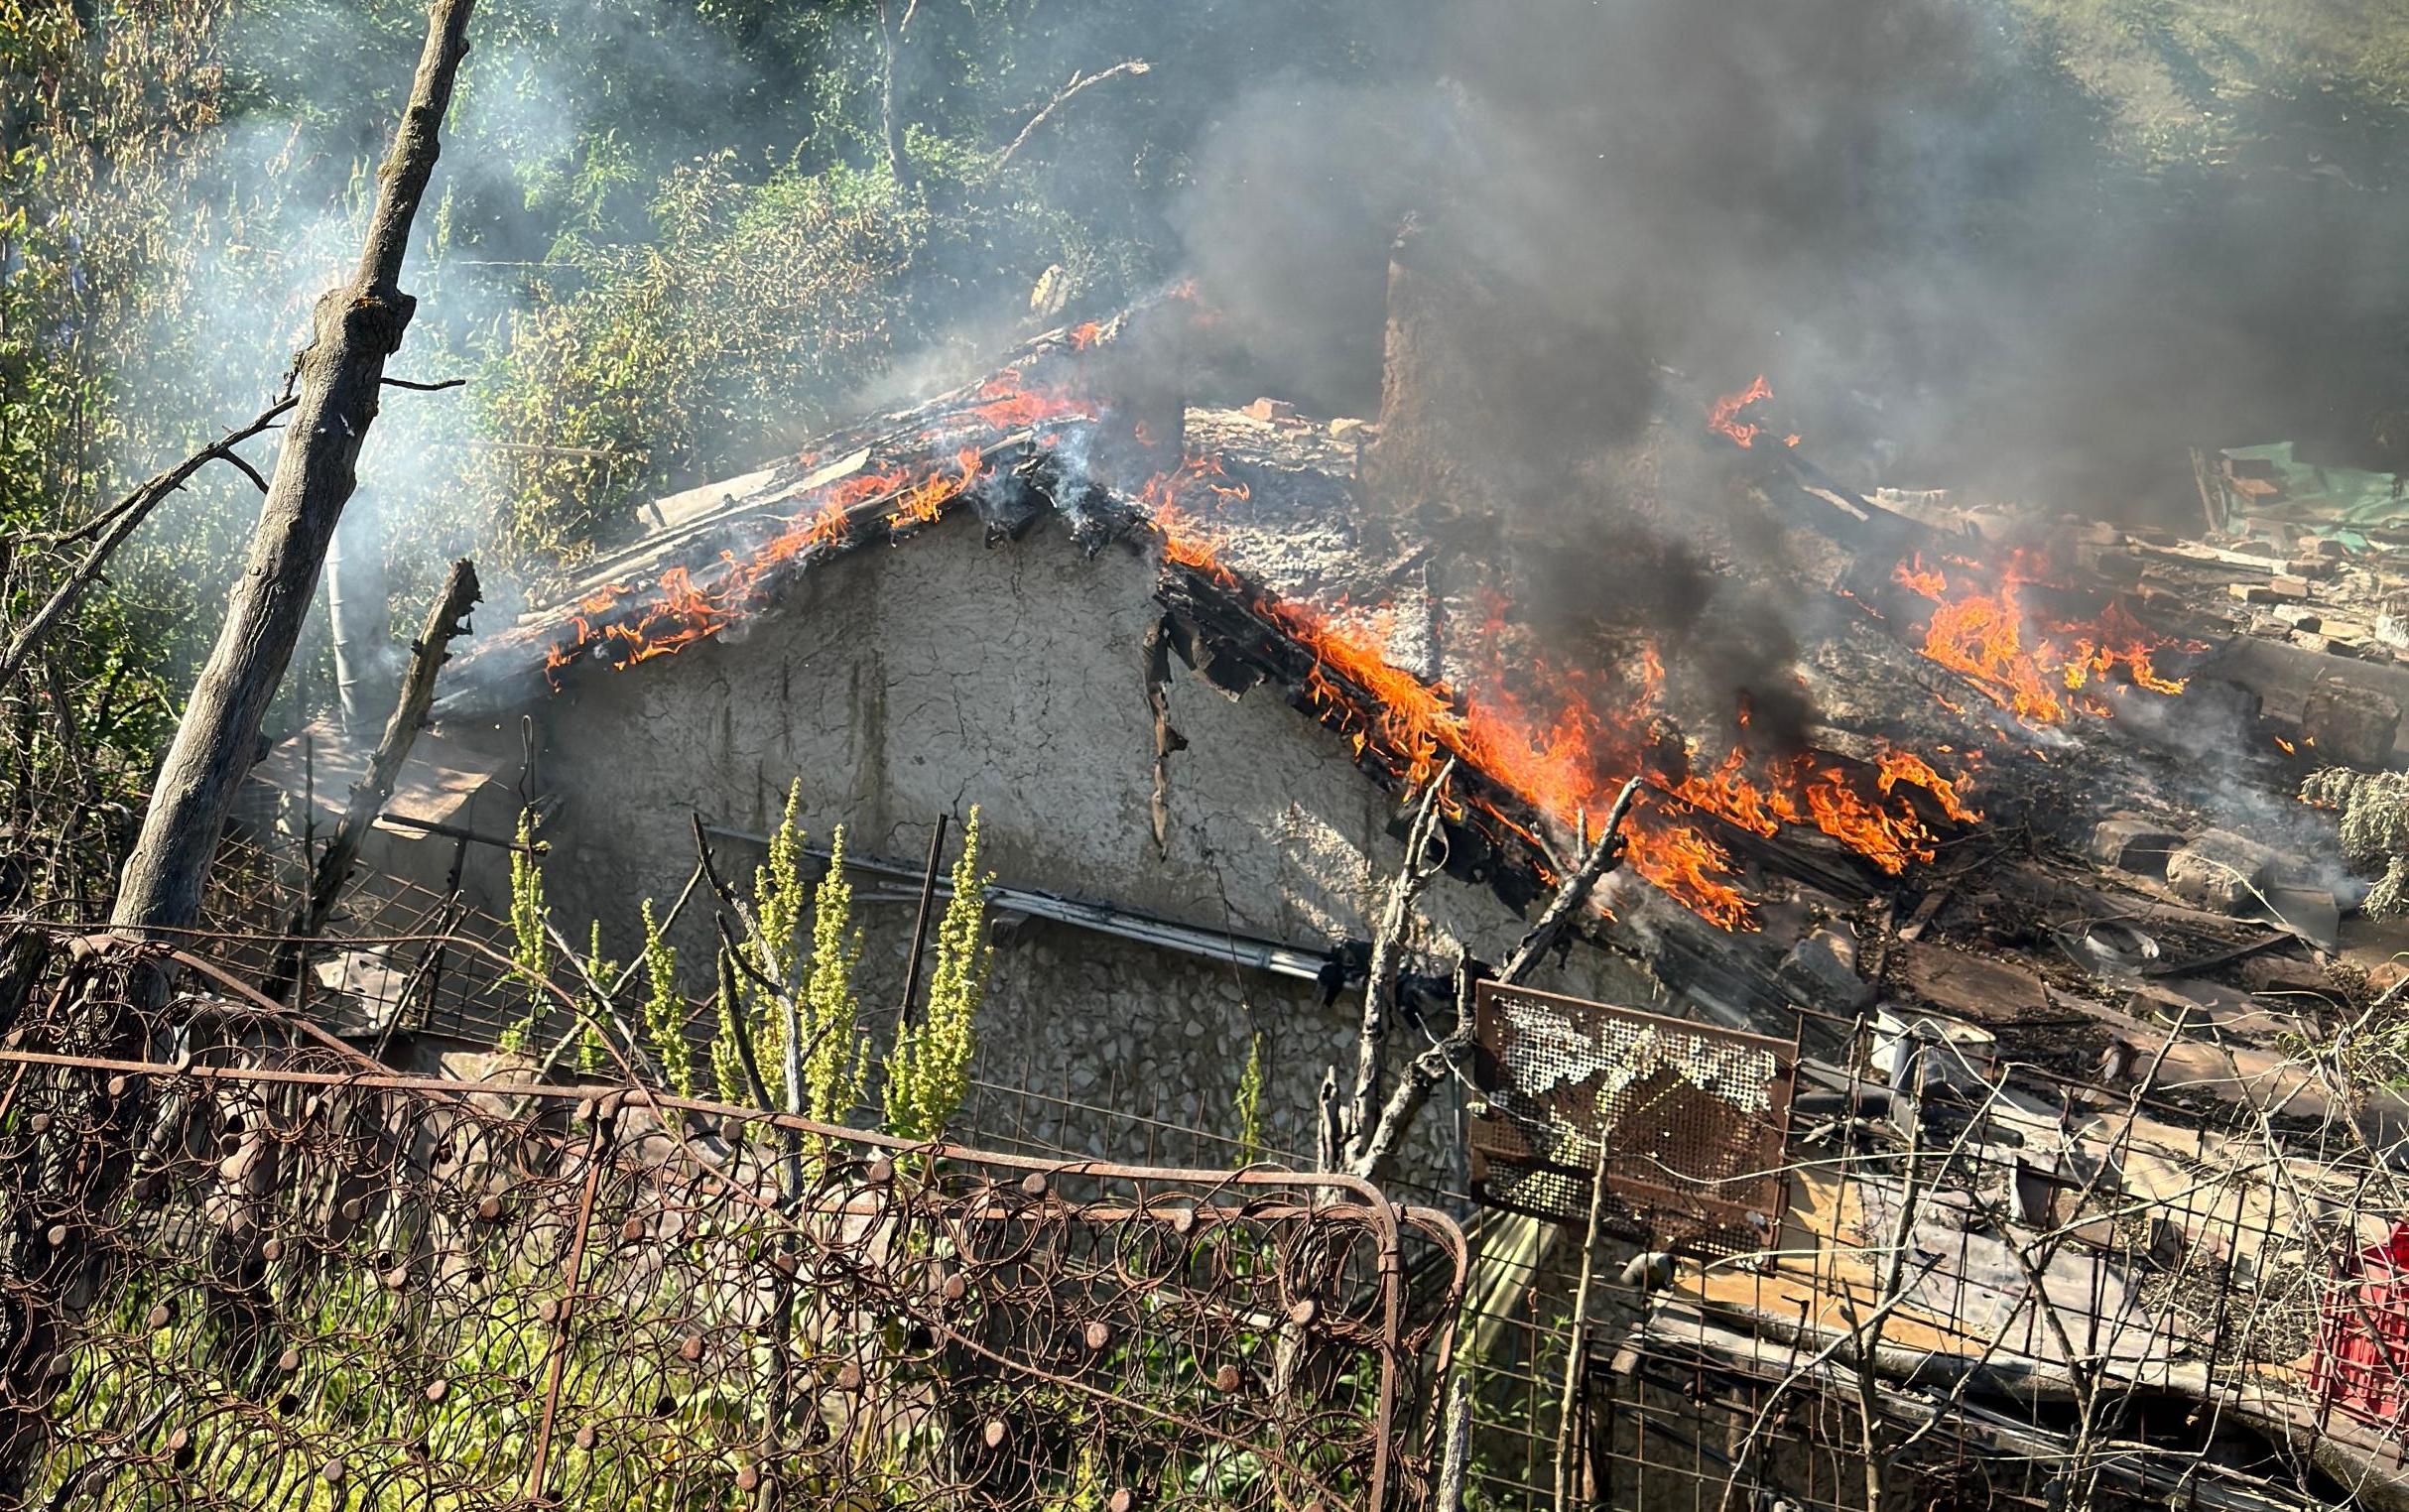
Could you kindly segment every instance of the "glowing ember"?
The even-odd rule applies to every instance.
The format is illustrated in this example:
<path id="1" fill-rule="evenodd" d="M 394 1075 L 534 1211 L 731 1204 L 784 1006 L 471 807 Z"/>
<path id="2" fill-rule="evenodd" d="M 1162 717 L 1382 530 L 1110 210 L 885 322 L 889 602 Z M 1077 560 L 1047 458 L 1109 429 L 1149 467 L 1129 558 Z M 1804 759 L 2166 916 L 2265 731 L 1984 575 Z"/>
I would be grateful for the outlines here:
<path id="1" fill-rule="evenodd" d="M 1716 400 L 1711 408 L 1708 425 L 1710 431 L 1726 437 L 1741 448 L 1751 448 L 1762 428 L 1759 424 L 1739 421 L 1739 414 L 1751 405 L 1773 397 L 1765 376 L 1759 374 L 1747 388 Z M 1786 438 L 1786 444 L 1797 444 L 1797 437 Z"/>
<path id="2" fill-rule="evenodd" d="M 1965 677 L 1997 704 L 2031 726 L 2062 724 L 2078 710 L 2098 717 L 2110 717 L 2114 709 L 2103 693 L 2121 694 L 2125 688 L 2109 679 L 2120 667 L 2129 685 L 2166 697 L 2182 693 L 2186 684 L 2157 673 L 2153 658 L 2170 643 L 2149 631 L 2120 603 L 2112 602 L 2090 624 L 2057 622 L 2031 613 L 2021 600 L 2020 589 L 2039 580 L 2047 566 L 2019 553 L 1998 575 L 1995 589 L 1978 585 L 1983 574 L 1966 564 L 1958 564 L 1959 586 L 1953 588 L 1949 570 L 1927 567 L 1919 555 L 1897 566 L 1892 580 L 1936 605 L 1919 648 L 1923 656 Z"/>

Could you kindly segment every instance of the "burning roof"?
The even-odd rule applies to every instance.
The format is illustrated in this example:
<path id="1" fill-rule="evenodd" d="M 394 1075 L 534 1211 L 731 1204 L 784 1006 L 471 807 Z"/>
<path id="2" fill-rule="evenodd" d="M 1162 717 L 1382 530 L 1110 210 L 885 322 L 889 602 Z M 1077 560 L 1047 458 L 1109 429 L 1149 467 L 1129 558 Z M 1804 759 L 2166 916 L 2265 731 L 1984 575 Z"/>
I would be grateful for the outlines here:
<path id="1" fill-rule="evenodd" d="M 1559 875 L 1626 778 L 1642 775 L 1648 793 L 1632 823 L 1630 870 L 1718 930 L 1748 932 L 1758 926 L 1760 873 L 1853 871 L 1869 882 L 1934 859 L 1947 837 L 1980 821 L 1978 757 L 1961 721 L 1921 744 L 1888 734 L 1804 745 L 1757 728 L 1761 698 L 1806 699 L 1803 688 L 1743 688 L 1708 729 L 1675 721 L 1665 654 L 1642 622 L 1605 657 L 1591 647 L 1551 644 L 1518 614 L 1510 570 L 1435 594 L 1417 542 L 1383 565 L 1368 560 L 1352 463 L 1359 446 L 1271 405 L 1250 413 L 1189 411 L 1161 379 L 1168 337 L 1197 314 L 1177 295 L 1114 318 L 1041 335 L 986 379 L 822 438 L 798 455 L 744 479 L 714 508 L 686 503 L 678 519 L 599 563 L 568 596 L 460 659 L 440 712 L 475 713 L 673 656 L 776 608 L 788 586 L 816 565 L 853 551 L 900 543 L 963 510 L 1001 541 L 1054 516 L 1092 552 L 1115 540 L 1153 544 L 1161 556 L 1160 597 L 1182 656 L 1230 693 L 1267 682 L 1345 740 L 1363 770 L 1397 794 L 1420 789 L 1452 758 L 1458 774 L 1448 803 L 1456 867 L 1521 904 Z M 1997 571 L 1817 473 L 1796 446 L 1764 446 L 1763 380 L 1707 406 L 1684 427 L 1698 451 L 1729 442 L 1767 470 L 1755 481 L 1888 567 L 1844 588 L 1867 620 L 1941 670 L 1932 700 L 1950 713 L 1988 704 L 1988 737 L 2113 715 L 2121 702 L 2181 692 L 2162 660 L 2185 649 L 2149 631 L 2121 602 L 2059 587 L 2037 554 Z"/>

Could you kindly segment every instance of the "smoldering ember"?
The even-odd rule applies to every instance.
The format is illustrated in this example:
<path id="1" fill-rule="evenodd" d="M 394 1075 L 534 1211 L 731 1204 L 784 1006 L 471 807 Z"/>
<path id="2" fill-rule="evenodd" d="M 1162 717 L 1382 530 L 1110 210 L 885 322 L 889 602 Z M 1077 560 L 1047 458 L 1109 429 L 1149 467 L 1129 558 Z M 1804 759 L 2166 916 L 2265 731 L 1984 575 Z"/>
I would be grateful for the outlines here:
<path id="1" fill-rule="evenodd" d="M 0 19 L 0 1508 L 1676 1509 L 2409 1507 L 2409 370 L 2394 208 L 2409 20 L 2086 0 L 1712 0 L 833 6 L 76 2 Z"/>

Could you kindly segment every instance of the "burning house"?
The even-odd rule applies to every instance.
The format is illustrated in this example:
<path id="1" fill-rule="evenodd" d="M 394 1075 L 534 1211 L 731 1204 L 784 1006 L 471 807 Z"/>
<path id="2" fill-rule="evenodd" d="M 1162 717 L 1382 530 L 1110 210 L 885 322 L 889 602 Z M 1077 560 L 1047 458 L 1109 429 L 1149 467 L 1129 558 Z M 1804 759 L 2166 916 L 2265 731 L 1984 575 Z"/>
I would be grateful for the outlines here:
<path id="1" fill-rule="evenodd" d="M 1540 550 L 1445 470 L 1467 397 L 1431 397 L 1470 360 L 1445 348 L 1455 299 L 1429 300 L 1401 249 L 1383 425 L 1312 422 L 1269 400 L 1241 410 L 1189 405 L 1162 377 L 1199 315 L 1185 296 L 1040 339 L 994 377 L 822 441 L 782 465 L 657 506 L 651 532 L 593 567 L 563 601 L 480 643 L 447 674 L 438 713 L 448 739 L 487 745 L 497 769 L 527 745 L 547 818 L 553 902 L 628 953 L 638 900 L 675 897 L 695 863 L 695 822 L 714 844 L 759 845 L 797 778 L 817 836 L 842 824 L 869 899 L 909 905 L 933 823 L 982 810 L 1006 919 L 982 1075 L 1056 1097 L 1033 1131 L 1042 1141 L 1100 1149 L 1101 1127 L 1077 1128 L 1079 1104 L 1219 1127 L 1252 1037 L 1264 1037 L 1274 1142 L 1306 1149 L 1315 1081 L 1353 1045 L 1354 1016 L 1331 1002 L 1361 972 L 1381 891 L 1400 860 L 1401 806 L 1452 764 L 1441 883 L 1416 952 L 1434 987 L 1458 949 L 1499 956 L 1633 774 L 1655 785 L 1632 819 L 1625 915 L 1695 961 L 1705 991 L 1739 1023 L 1789 1001 L 1771 971 L 1793 941 L 1760 917 L 1783 877 L 1850 892 L 1932 856 L 1940 834 L 1974 818 L 1950 779 L 1909 748 L 1853 737 L 1829 750 L 1748 744 L 1753 697 L 1786 709 L 1791 691 L 1725 689 L 1703 741 L 1683 731 L 1662 654 L 1641 627 L 1624 626 L 1615 665 L 1544 647 L 1506 604 L 1514 579 L 1469 567 L 1494 547 L 1512 573 Z M 1626 1001 L 1671 1001 L 1628 955 L 1584 946 L 1553 964 L 1547 985 Z M 1619 459 L 1637 486 L 1651 486 L 1670 456 L 1703 473 L 1724 441 L 1707 429 L 1664 425 Z M 900 990 L 905 918 L 871 934 L 873 991 Z M 1766 963 L 1761 1001 L 1719 963 L 1741 942 Z"/>
<path id="2" fill-rule="evenodd" d="M 1517 339 L 1424 242 L 1396 249 L 1381 417 L 1372 424 L 1195 402 L 1183 353 L 1212 322 L 1186 294 L 1037 338 L 988 378 L 826 437 L 769 468 L 656 505 L 643 534 L 447 669 L 437 713 L 450 761 L 504 774 L 543 812 L 552 903 L 629 956 L 639 899 L 678 896 L 703 843 L 735 856 L 763 842 L 795 781 L 816 842 L 842 824 L 861 897 L 895 916 L 868 931 L 867 1000 L 894 1003 L 932 831 L 977 808 L 986 819 L 999 945 L 968 1135 L 1074 1154 L 1126 1157 L 1132 1129 L 1226 1132 L 1249 1045 L 1263 1046 L 1269 1145 L 1307 1159 L 1324 1070 L 1355 1053 L 1357 987 L 1417 803 L 1431 803 L 1443 875 L 1423 898 L 1401 1008 L 1412 1051 L 1469 1037 L 1400 1173 L 1482 1213 L 1470 1329 L 1500 1488 L 1568 1474 L 1612 1507 L 1756 1501 L 1865 1508 L 1887 1493 L 2063 1503 L 2064 1494 L 2262 1509 L 2345 1495 L 2398 1506 L 2394 1150 L 2409 1111 L 2359 1077 L 2398 992 L 2367 973 L 2392 947 L 2321 813 L 2293 795 L 2328 760 L 2378 772 L 2395 761 L 2405 674 L 2373 637 L 2324 631 L 2389 591 L 2379 556 L 2281 535 L 2188 540 L 1845 483 L 1818 466 L 1763 379 L 1710 385 L 1661 371 L 1653 400 L 1567 466 L 1522 468 L 1482 383 L 1485 343 Z M 1502 960 L 1636 780 L 1620 867 L 1529 990 L 1485 992 L 1466 1027 L 1445 979 L 1458 953 Z M 1516 506 L 1534 488 L 1579 490 L 1591 535 L 1572 541 Z M 2384 780 L 2320 780 L 2312 794 L 2361 804 Z"/>

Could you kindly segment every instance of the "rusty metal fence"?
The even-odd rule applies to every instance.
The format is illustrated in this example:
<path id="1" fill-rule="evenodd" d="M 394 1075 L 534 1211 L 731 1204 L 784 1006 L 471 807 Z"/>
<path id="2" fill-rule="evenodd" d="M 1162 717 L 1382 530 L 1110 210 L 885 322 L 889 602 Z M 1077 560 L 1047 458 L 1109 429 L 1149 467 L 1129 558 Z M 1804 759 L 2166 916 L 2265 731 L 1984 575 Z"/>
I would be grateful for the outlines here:
<path id="1" fill-rule="evenodd" d="M 1463 1239 L 1451 1221 L 1345 1179 L 1063 1163 L 930 1146 L 623 1087 L 496 1086 L 394 1076 L 287 1016 L 235 997 L 184 990 L 137 1014 L 152 969 L 108 949 L 0 978 L 0 1477 L 11 1505 L 112 1508 L 1421 1508 L 1432 1496 L 1432 1407 L 1464 1275 Z"/>

